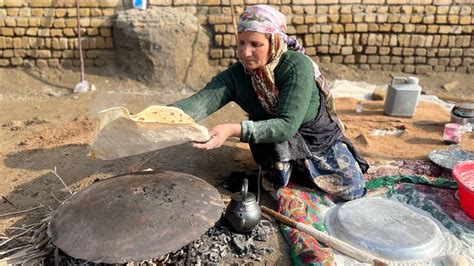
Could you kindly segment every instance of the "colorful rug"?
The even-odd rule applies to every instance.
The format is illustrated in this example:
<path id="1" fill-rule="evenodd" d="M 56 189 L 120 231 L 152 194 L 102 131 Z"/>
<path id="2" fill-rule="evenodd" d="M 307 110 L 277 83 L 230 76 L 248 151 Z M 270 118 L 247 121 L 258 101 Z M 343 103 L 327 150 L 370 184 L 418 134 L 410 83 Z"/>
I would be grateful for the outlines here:
<path id="1" fill-rule="evenodd" d="M 449 171 L 442 169 L 428 161 L 393 161 L 372 165 L 365 177 L 368 191 L 367 196 L 381 196 L 393 199 L 421 209 L 429 213 L 440 222 L 452 233 L 469 247 L 474 247 L 474 221 L 464 213 L 460 206 L 455 194 L 457 186 Z M 302 187 L 290 182 L 288 186 L 272 192 L 278 202 L 280 213 L 295 220 L 312 226 L 321 231 L 326 231 L 324 220 L 324 210 L 336 204 L 335 199 L 321 191 Z M 318 242 L 312 236 L 281 224 L 281 230 L 292 250 L 291 256 L 294 265 L 335 265 L 335 256 L 333 250 Z"/>

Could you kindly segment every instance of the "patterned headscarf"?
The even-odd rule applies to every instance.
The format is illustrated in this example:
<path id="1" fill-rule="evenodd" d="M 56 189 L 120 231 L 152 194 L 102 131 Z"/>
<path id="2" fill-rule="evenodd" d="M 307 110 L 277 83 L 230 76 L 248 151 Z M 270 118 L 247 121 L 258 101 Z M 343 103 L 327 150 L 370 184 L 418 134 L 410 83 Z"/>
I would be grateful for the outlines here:
<path id="1" fill-rule="evenodd" d="M 274 78 L 274 69 L 278 64 L 282 54 L 289 49 L 295 51 L 300 52 L 304 54 L 304 47 L 296 40 L 287 35 L 285 32 L 287 28 L 285 15 L 270 6 L 264 5 L 255 5 L 247 8 L 240 17 L 238 28 L 238 32 L 250 31 L 267 34 L 271 34 L 270 43 L 270 47 L 271 51 L 268 63 L 260 69 L 251 71 L 245 70 L 251 77 L 253 87 L 262 106 L 269 114 L 276 114 L 277 110 L 277 100 L 279 92 L 275 85 Z M 313 64 L 314 76 L 315 79 L 326 98 L 326 105 L 332 119 L 337 122 L 341 129 L 344 128 L 338 118 L 336 113 L 333 99 L 326 82 L 317 65 L 312 59 L 308 57 Z"/>

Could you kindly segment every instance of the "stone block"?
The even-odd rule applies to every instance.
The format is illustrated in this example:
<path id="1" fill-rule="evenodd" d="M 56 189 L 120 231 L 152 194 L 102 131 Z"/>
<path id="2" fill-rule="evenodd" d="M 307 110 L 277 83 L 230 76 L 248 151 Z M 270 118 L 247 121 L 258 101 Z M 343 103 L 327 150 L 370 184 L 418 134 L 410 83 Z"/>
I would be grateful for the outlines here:
<path id="1" fill-rule="evenodd" d="M 23 58 L 15 57 L 10 59 L 12 67 L 13 66 L 18 66 L 22 64 L 23 60 Z"/>
<path id="2" fill-rule="evenodd" d="M 379 62 L 382 64 L 389 64 L 390 62 L 390 58 L 391 60 L 390 56 L 380 56 L 379 58 Z"/>
<path id="3" fill-rule="evenodd" d="M 105 37 L 111 37 L 112 35 L 112 29 L 110 28 L 100 28 L 100 36 Z"/>
<path id="4" fill-rule="evenodd" d="M 26 50 L 24 49 L 15 49 L 14 52 L 14 57 L 18 57 L 23 58 L 26 56 Z"/>
<path id="5" fill-rule="evenodd" d="M 317 23 L 317 17 L 314 15 L 307 15 L 306 17 L 305 15 L 305 19 L 304 23 L 306 24 L 310 24 L 309 25 Z"/>
<path id="6" fill-rule="evenodd" d="M 66 23 L 64 19 L 58 18 L 59 19 L 55 19 L 53 22 L 53 27 L 56 28 L 62 28 L 66 27 Z"/>
<path id="7" fill-rule="evenodd" d="M 85 17 L 89 17 L 91 13 L 90 10 L 90 8 L 80 8 L 79 10 L 79 14 L 81 17 L 81 18 Z"/>
<path id="8" fill-rule="evenodd" d="M 356 24 L 357 33 L 358 32 L 368 32 L 368 25 L 364 23 L 360 24 Z"/>
<path id="9" fill-rule="evenodd" d="M 342 33 L 344 32 L 344 28 L 343 25 L 339 24 L 334 24 L 332 27 L 332 32 L 335 33 Z"/>
<path id="10" fill-rule="evenodd" d="M 453 57 L 461 57 L 463 54 L 463 49 L 459 48 L 453 48 L 452 50 L 451 48 L 450 56 Z"/>
<path id="11" fill-rule="evenodd" d="M 334 23 L 340 22 L 339 21 L 339 17 L 341 16 L 337 15 L 328 15 L 327 17 L 329 22 Z"/>
<path id="12" fill-rule="evenodd" d="M 38 36 L 43 37 L 49 37 L 50 35 L 50 29 L 40 28 L 38 31 Z"/>
<path id="13" fill-rule="evenodd" d="M 37 59 L 36 62 L 36 66 L 40 68 L 44 68 L 48 66 L 48 64 L 47 60 L 43 59 Z"/>
<path id="14" fill-rule="evenodd" d="M 341 54 L 344 55 L 349 55 L 353 54 L 353 47 L 351 46 L 345 46 L 341 48 Z"/>
<path id="15" fill-rule="evenodd" d="M 390 59 L 390 64 L 397 65 L 401 64 L 402 62 L 402 57 L 398 56 L 392 56 Z"/>
<path id="16" fill-rule="evenodd" d="M 17 20 L 17 26 L 22 27 L 28 27 L 29 23 L 28 25 L 28 19 L 24 17 L 19 17 Z"/>
<path id="17" fill-rule="evenodd" d="M 54 21 L 53 18 L 49 17 L 45 18 L 41 18 L 41 27 L 45 28 L 49 28 L 52 27 L 53 21 Z"/>
<path id="18" fill-rule="evenodd" d="M 113 25 L 113 19 L 111 18 L 92 18 L 91 21 L 91 27 L 112 27 Z"/>
<path id="19" fill-rule="evenodd" d="M 328 54 L 329 52 L 329 46 L 324 45 L 322 46 L 318 46 L 317 49 L 317 54 Z"/>
<path id="20" fill-rule="evenodd" d="M 472 17 L 470 16 L 461 16 L 459 20 L 459 24 L 464 25 L 469 25 L 471 23 L 472 19 Z"/>
<path id="21" fill-rule="evenodd" d="M 293 16 L 292 21 L 293 24 L 296 25 L 300 25 L 304 24 L 304 18 L 305 20 L 304 16 Z"/>
<path id="22" fill-rule="evenodd" d="M 424 64 L 426 64 L 427 59 L 425 58 L 427 57 L 421 56 L 416 56 L 418 57 L 414 57 L 414 61 L 415 65 Z"/>
<path id="23" fill-rule="evenodd" d="M 390 32 L 392 27 L 392 25 L 388 23 L 383 23 L 385 24 L 380 24 L 379 27 L 379 31 L 382 32 Z"/>
<path id="24" fill-rule="evenodd" d="M 406 65 L 405 67 L 404 65 L 403 71 L 407 73 L 414 73 L 415 71 L 415 66 L 411 65 Z"/>
<path id="25" fill-rule="evenodd" d="M 76 35 L 76 34 L 73 28 L 64 28 L 63 31 L 63 35 L 69 37 L 75 37 Z"/>
<path id="26" fill-rule="evenodd" d="M 365 47 L 365 54 L 371 54 L 369 55 L 376 54 L 377 54 L 377 48 L 379 47 L 373 46 L 369 46 Z"/>
<path id="27" fill-rule="evenodd" d="M 415 69 L 415 73 L 418 74 L 425 74 L 433 71 L 433 69 L 431 65 L 417 65 Z"/>
<path id="28" fill-rule="evenodd" d="M 8 59 L 0 59 L 0 66 L 9 66 L 10 64 L 10 60 Z"/>
<path id="29" fill-rule="evenodd" d="M 8 17 L 4 19 L 4 22 L 6 26 L 11 27 L 15 27 L 16 25 L 16 19 L 14 18 Z"/>
<path id="30" fill-rule="evenodd" d="M 3 52 L 3 57 L 8 58 L 10 58 L 14 56 L 13 50 L 9 49 L 5 50 Z"/>
<path id="31" fill-rule="evenodd" d="M 220 15 L 210 15 L 208 18 L 208 22 L 211 24 L 223 24 L 232 23 L 232 18 L 230 16 Z"/>
<path id="32" fill-rule="evenodd" d="M 329 47 L 329 54 L 340 54 L 341 50 L 341 46 L 337 45 L 332 45 L 330 46 Z"/>
<path id="33" fill-rule="evenodd" d="M 26 29 L 27 28 L 22 28 L 16 27 L 18 28 L 14 28 L 14 32 L 15 36 L 21 36 L 25 35 Z"/>
<path id="34" fill-rule="evenodd" d="M 23 3 L 22 2 L 24 1 L 16 0 L 3 0 L 3 5 L 1 6 L 10 7 L 21 7 Z"/>
<path id="35" fill-rule="evenodd" d="M 28 21 L 29 26 L 32 27 L 39 27 L 41 24 L 41 19 L 39 18 L 29 18 Z"/>
<path id="36" fill-rule="evenodd" d="M 106 45 L 105 38 L 99 36 L 97 37 L 96 38 L 97 48 L 100 49 L 105 49 L 106 47 Z"/>
<path id="37" fill-rule="evenodd" d="M 448 20 L 447 18 L 449 24 L 458 24 L 460 19 L 460 17 L 456 15 L 452 15 L 448 16 Z"/>
<path id="38" fill-rule="evenodd" d="M 14 32 L 13 28 L 11 28 L 3 27 L 1 30 L 2 35 L 5 36 L 14 36 Z"/>
<path id="39" fill-rule="evenodd" d="M 356 23 L 360 23 L 364 21 L 364 16 L 366 15 L 360 14 L 354 14 L 353 17 L 353 22 Z"/>
<path id="40" fill-rule="evenodd" d="M 409 23 L 411 18 L 411 16 L 407 15 L 400 15 L 399 18 L 398 22 L 404 24 Z"/>
<path id="41" fill-rule="evenodd" d="M 378 50 L 379 55 L 386 55 L 390 54 L 391 50 L 389 47 L 379 47 Z"/>
<path id="42" fill-rule="evenodd" d="M 316 14 L 328 14 L 329 8 L 327 5 L 320 5 L 318 6 L 317 6 L 316 10 Z"/>
<path id="43" fill-rule="evenodd" d="M 433 4 L 436 5 L 448 5 L 452 4 L 453 1 L 451 0 L 433 0 Z"/>
<path id="44" fill-rule="evenodd" d="M 122 1 L 120 0 L 102 0 L 100 1 L 96 1 L 99 2 L 99 7 L 117 7 L 122 6 Z"/>
<path id="45" fill-rule="evenodd" d="M 403 48 L 403 53 L 401 53 L 405 56 L 410 56 L 414 55 L 414 48 Z"/>
<path id="46" fill-rule="evenodd" d="M 316 18 L 317 21 L 315 21 L 319 24 L 327 23 L 328 19 L 329 18 L 325 15 L 318 15 Z"/>
<path id="47" fill-rule="evenodd" d="M 60 65 L 60 60 L 56 58 L 52 58 L 47 60 L 49 66 L 52 67 L 59 67 Z"/>
<path id="48" fill-rule="evenodd" d="M 43 9 L 41 8 L 32 8 L 31 11 L 31 15 L 34 17 L 42 17 L 44 13 Z"/>
<path id="49" fill-rule="evenodd" d="M 203 6 L 210 5 L 208 6 L 216 5 L 220 5 L 221 3 L 221 1 L 219 0 L 198 0 L 198 5 L 205 5 Z M 163 0 L 159 0 L 161 1 Z"/>
<path id="50" fill-rule="evenodd" d="M 292 0 L 292 4 L 297 5 L 313 5 L 315 4 L 315 0 Z"/>
<path id="51" fill-rule="evenodd" d="M 437 15 L 435 18 L 435 22 L 438 24 L 444 24 L 448 23 L 448 16 L 442 15 Z"/>
<path id="52" fill-rule="evenodd" d="M 91 19 L 89 18 L 81 18 L 81 27 L 84 28 L 90 27 L 91 23 Z"/>

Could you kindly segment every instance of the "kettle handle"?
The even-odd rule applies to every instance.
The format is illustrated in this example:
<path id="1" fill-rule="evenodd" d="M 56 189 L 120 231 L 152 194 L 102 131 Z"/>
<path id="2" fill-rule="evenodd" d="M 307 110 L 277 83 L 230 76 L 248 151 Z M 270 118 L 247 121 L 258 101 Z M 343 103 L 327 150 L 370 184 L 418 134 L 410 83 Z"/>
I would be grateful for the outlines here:
<path id="1" fill-rule="evenodd" d="M 248 188 L 248 179 L 244 178 L 243 181 L 241 190 L 242 200 L 245 200 L 247 196 Z"/>

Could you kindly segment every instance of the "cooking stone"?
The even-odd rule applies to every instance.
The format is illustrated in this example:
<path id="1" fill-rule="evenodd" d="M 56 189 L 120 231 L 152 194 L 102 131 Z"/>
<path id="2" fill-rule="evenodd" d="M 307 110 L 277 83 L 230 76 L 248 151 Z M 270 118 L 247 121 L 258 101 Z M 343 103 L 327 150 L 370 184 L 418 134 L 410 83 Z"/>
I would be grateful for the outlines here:
<path id="1" fill-rule="evenodd" d="M 418 260 L 436 257 L 444 251 L 443 242 L 443 234 L 437 225 L 429 218 L 414 211 L 401 203 L 386 199 L 380 198 L 362 198 L 339 205 L 329 210 L 326 217 L 326 226 L 330 234 L 341 240 L 370 253 L 382 259 L 399 261 L 408 260 Z"/>
<path id="2" fill-rule="evenodd" d="M 145 172 L 121 175 L 93 183 L 88 187 L 74 194 L 62 204 L 54 215 L 49 227 L 53 243 L 60 249 L 72 257 L 86 260 L 97 263 L 122 263 L 156 258 L 177 250 L 197 239 L 220 219 L 223 209 L 223 203 L 219 192 L 210 184 L 199 178 L 188 174 L 166 171 Z"/>

